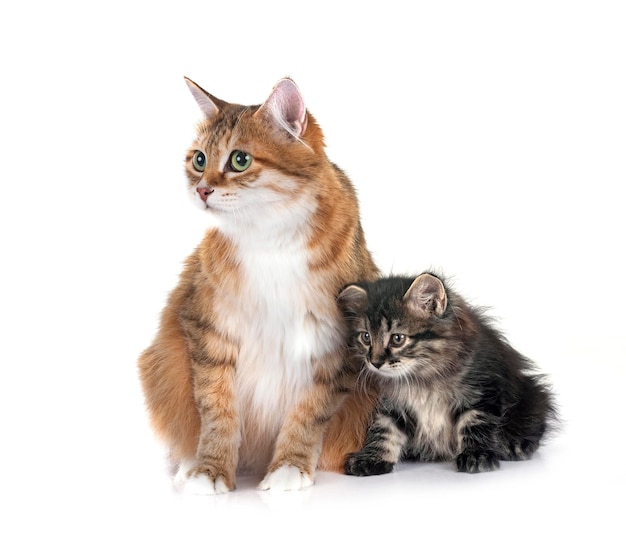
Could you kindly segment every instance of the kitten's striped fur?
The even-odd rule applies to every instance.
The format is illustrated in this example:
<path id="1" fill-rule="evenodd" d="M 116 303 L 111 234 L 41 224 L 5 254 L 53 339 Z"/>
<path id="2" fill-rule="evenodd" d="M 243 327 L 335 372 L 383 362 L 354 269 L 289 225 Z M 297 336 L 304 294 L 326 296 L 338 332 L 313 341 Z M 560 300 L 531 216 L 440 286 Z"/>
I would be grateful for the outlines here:
<path id="1" fill-rule="evenodd" d="M 363 364 L 363 373 L 372 383 L 380 385 L 381 397 L 363 448 L 349 456 L 346 463 L 347 474 L 370 475 L 390 472 L 396 462 L 404 458 L 424 460 L 455 460 L 458 470 L 468 472 L 488 471 L 497 467 L 499 460 L 529 459 L 557 415 L 552 395 L 542 376 L 531 373 L 533 365 L 506 342 L 479 310 L 473 308 L 434 275 L 423 274 L 415 278 L 392 277 L 348 287 L 338 296 L 352 329 L 353 353 Z"/>
<path id="2" fill-rule="evenodd" d="M 325 157 L 322 131 L 305 108 L 298 89 L 290 79 L 281 80 L 263 105 L 247 107 L 220 101 L 189 80 L 188 84 L 205 117 L 185 160 L 189 187 L 199 207 L 217 217 L 219 225 L 209 230 L 199 246 L 186 261 L 183 272 L 164 309 L 158 334 L 138 362 L 148 409 L 156 432 L 167 442 L 174 461 L 185 465 L 177 477 L 208 493 L 233 490 L 237 471 L 267 472 L 261 489 L 297 489 L 312 483 L 317 462 L 324 469 L 341 470 L 346 454 L 360 447 L 373 406 L 372 397 L 352 391 L 358 366 L 353 368 L 345 359 L 346 324 L 334 299 L 347 282 L 375 278 L 378 273 L 362 234 L 355 191 L 345 174 Z"/>

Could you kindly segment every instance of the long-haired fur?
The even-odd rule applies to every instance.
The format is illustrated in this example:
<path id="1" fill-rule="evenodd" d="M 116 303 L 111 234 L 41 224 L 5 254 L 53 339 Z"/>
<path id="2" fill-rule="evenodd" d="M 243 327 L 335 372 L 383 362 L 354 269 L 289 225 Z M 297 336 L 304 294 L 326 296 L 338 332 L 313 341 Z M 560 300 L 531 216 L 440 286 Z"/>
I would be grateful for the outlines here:
<path id="1" fill-rule="evenodd" d="M 325 156 L 323 132 L 305 107 L 294 81 L 282 79 L 263 105 L 245 106 L 222 102 L 188 79 L 187 83 L 205 117 L 186 156 L 187 185 L 197 206 L 217 218 L 217 227 L 208 230 L 200 245 L 187 259 L 183 272 L 162 313 L 160 328 L 152 344 L 139 358 L 140 375 L 153 427 L 167 444 L 173 460 L 182 465 L 177 479 L 206 494 L 234 489 L 236 471 L 268 472 L 262 488 L 295 489 L 312 483 L 315 468 L 341 470 L 347 453 L 356 450 L 362 443 L 375 399 L 354 390 L 357 371 L 345 361 L 346 327 L 335 298 L 348 281 L 376 278 L 378 272 L 365 243 L 355 191 L 348 177 Z"/>
<path id="2" fill-rule="evenodd" d="M 456 460 L 459 471 L 478 472 L 496 468 L 499 460 L 529 459 L 548 430 L 556 424 L 556 407 L 551 389 L 545 377 L 535 372 L 534 364 L 511 346 L 482 309 L 471 306 L 441 278 L 429 272 L 415 277 L 392 276 L 373 282 L 362 282 L 347 287 L 338 298 L 351 329 L 351 351 L 360 362 L 369 382 L 380 387 L 381 398 L 364 447 L 349 457 L 345 466 L 348 473 L 359 475 L 389 472 L 400 458 Z"/>

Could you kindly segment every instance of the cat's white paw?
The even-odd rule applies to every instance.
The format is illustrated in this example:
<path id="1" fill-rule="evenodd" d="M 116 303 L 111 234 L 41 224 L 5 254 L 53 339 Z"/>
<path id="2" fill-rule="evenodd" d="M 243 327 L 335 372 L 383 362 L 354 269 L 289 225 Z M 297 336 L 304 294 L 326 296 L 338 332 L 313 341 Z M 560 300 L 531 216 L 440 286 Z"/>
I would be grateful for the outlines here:
<path id="1" fill-rule="evenodd" d="M 216 480 L 212 480 L 205 474 L 192 475 L 186 481 L 182 487 L 183 494 L 199 495 L 211 495 L 227 493 L 230 490 L 222 479 L 218 477 Z"/>
<path id="2" fill-rule="evenodd" d="M 268 473 L 258 487 L 261 490 L 286 491 L 300 490 L 312 486 L 314 482 L 313 477 L 301 471 L 298 467 L 289 465 L 283 465 L 275 471 Z"/>
<path id="3" fill-rule="evenodd" d="M 183 463 L 180 467 L 174 478 L 174 484 L 177 489 L 184 494 L 199 495 L 209 495 L 222 494 L 231 491 L 221 477 L 212 480 L 207 474 L 199 474 L 193 473 L 191 464 Z"/>
<path id="4" fill-rule="evenodd" d="M 195 464 L 191 461 L 183 460 L 179 465 L 176 473 L 173 478 L 173 484 L 177 489 L 182 491 L 184 485 L 188 479 L 191 471 Z"/>

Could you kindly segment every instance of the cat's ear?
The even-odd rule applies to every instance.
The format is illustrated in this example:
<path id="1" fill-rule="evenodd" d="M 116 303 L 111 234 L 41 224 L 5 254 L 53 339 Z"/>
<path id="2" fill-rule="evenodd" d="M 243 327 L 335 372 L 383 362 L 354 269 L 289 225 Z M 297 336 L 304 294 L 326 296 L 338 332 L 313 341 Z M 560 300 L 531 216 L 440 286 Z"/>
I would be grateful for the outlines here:
<path id="1" fill-rule="evenodd" d="M 287 132 L 299 140 L 307 128 L 307 114 L 305 104 L 298 88 L 290 78 L 286 78 L 279 81 L 266 101 L 255 114 L 263 115 L 268 118 L 273 125 Z"/>
<path id="2" fill-rule="evenodd" d="M 340 306 L 345 311 L 347 310 L 357 312 L 363 311 L 367 305 L 368 298 L 366 290 L 356 285 L 349 285 L 341 291 L 337 298 Z"/>
<path id="3" fill-rule="evenodd" d="M 224 105 L 226 103 L 211 95 L 194 82 L 185 77 L 185 81 L 198 105 L 207 118 L 211 118 L 217 114 Z"/>
<path id="4" fill-rule="evenodd" d="M 425 273 L 418 276 L 413 282 L 404 296 L 403 301 L 406 307 L 416 315 L 424 317 L 429 317 L 433 315 L 438 317 L 442 315 L 446 309 L 447 305 L 447 295 L 442 281 L 433 275 Z"/>

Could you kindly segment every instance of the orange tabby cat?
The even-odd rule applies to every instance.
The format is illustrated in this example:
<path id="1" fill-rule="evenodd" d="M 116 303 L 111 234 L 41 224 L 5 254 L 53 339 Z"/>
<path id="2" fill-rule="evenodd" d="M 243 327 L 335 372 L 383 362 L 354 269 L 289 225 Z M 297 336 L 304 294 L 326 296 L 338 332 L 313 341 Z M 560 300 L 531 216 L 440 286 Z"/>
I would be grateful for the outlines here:
<path id="1" fill-rule="evenodd" d="M 313 483 L 315 467 L 342 471 L 346 454 L 361 448 L 374 400 L 354 389 L 357 368 L 346 361 L 346 327 L 334 298 L 345 283 L 376 278 L 378 273 L 363 237 L 355 193 L 346 175 L 326 158 L 322 132 L 306 109 L 299 91 L 291 79 L 281 79 L 263 105 L 248 107 L 227 103 L 214 97 L 187 78 L 187 84 L 205 116 L 186 158 L 186 173 L 197 205 L 217 218 L 218 225 L 208 231 L 200 245 L 189 258 L 163 312 L 158 335 L 139 360 L 140 375 L 153 426 L 169 446 L 173 460 L 180 464 L 176 480 L 186 491 L 210 494 L 233 490 L 237 471 L 267 472 L 259 488 L 279 490 L 301 489 Z"/>

